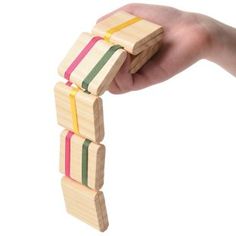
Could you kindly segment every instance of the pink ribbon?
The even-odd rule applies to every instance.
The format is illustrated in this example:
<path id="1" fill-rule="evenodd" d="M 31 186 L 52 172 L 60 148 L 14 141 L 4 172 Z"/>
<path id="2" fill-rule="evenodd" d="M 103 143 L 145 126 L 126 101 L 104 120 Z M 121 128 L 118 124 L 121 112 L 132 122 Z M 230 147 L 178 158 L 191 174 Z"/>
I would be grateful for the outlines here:
<path id="1" fill-rule="evenodd" d="M 71 151 L 71 139 L 74 134 L 73 132 L 69 131 L 68 132 L 66 136 L 65 145 L 65 175 L 68 177 L 70 177 L 70 167 Z"/>
<path id="2" fill-rule="evenodd" d="M 69 81 L 65 84 L 70 87 L 71 87 L 72 83 Z"/>
<path id="3" fill-rule="evenodd" d="M 70 77 L 72 73 L 78 65 L 88 53 L 96 43 L 97 42 L 100 40 L 104 39 L 98 36 L 96 36 L 92 38 L 84 48 L 74 60 L 72 63 L 67 69 L 64 74 L 64 77 L 68 80 L 70 80 Z"/>

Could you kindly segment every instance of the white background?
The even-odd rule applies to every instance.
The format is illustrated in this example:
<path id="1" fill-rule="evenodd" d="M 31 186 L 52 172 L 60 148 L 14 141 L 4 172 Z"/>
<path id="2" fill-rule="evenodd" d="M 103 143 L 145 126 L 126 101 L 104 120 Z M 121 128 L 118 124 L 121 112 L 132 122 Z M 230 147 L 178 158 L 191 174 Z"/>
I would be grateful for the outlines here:
<path id="1" fill-rule="evenodd" d="M 105 184 L 103 190 L 105 194 L 110 223 L 110 227 L 103 235 L 158 235 L 162 236 L 177 235 L 185 236 L 236 235 L 236 144 L 236 79 L 216 65 L 206 61 L 201 61 L 169 81 L 141 91 L 118 96 L 106 93 L 103 97 L 106 134 L 104 142 L 107 148 Z M 68 215 L 65 210 L 60 185 L 61 176 L 58 171 L 59 147 L 59 135 L 61 128 L 56 123 L 53 89 L 54 85 L 59 78 L 57 74 L 57 66 L 81 31 L 89 31 L 100 16 L 131 1 L 123 1 L 87 0 L 83 2 L 78 0 L 51 1 L 47 0 L 35 1 L 25 0 L 17 1 L 9 0 L 0 2 L 0 55 L 1 75 L 0 98 L 1 115 L 0 130 L 1 134 L 0 163 L 0 235 L 71 235 L 93 236 L 102 234 Z M 235 8 L 232 1 L 151 0 L 147 2 L 173 6 L 185 10 L 207 14 L 236 27 Z"/>

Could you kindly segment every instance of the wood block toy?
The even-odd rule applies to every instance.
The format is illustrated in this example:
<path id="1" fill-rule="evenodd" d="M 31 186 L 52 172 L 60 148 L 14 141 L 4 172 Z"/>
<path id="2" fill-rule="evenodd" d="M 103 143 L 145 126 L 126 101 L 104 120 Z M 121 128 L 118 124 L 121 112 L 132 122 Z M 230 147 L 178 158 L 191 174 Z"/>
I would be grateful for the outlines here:
<path id="1" fill-rule="evenodd" d="M 82 33 L 78 39 L 74 44 L 64 59 L 59 66 L 58 71 L 61 76 L 74 83 L 79 87 L 84 90 L 86 90 L 95 95 L 100 95 L 104 93 L 107 89 L 112 80 L 118 72 L 125 60 L 127 55 L 126 51 L 122 49 L 122 47 L 118 45 L 113 45 L 107 42 L 98 36 L 94 36 L 88 33 Z"/>
<path id="2" fill-rule="evenodd" d="M 107 229 L 108 225 L 108 219 L 107 214 L 104 197 L 103 193 L 99 191 L 95 191 L 88 188 L 67 177 L 63 177 L 61 182 L 66 208 L 68 213 L 90 225 L 95 228 L 103 232 Z"/>
<path id="3" fill-rule="evenodd" d="M 98 23 L 93 28 L 92 33 L 82 33 L 67 54 L 58 67 L 58 71 L 61 76 L 67 80 L 66 84 L 59 82 L 56 84 L 54 89 L 58 124 L 66 128 L 61 132 L 60 143 L 60 172 L 65 175 L 61 182 L 66 208 L 69 213 L 97 229 L 101 231 L 105 231 L 109 225 L 103 192 L 99 191 L 102 187 L 104 182 L 105 146 L 99 143 L 103 140 L 104 134 L 103 107 L 102 100 L 99 96 L 105 92 L 119 71 L 128 54 L 131 58 L 129 73 L 135 73 L 159 50 L 163 36 L 163 30 L 161 26 L 125 12 L 119 11 Z"/>
<path id="4" fill-rule="evenodd" d="M 60 172 L 71 178 L 76 181 L 90 188 L 95 190 L 99 190 L 103 186 L 104 178 L 104 173 L 105 151 L 105 146 L 101 144 L 94 143 L 89 140 L 77 135 L 72 132 L 67 130 L 63 130 L 61 134 L 60 163 Z"/>
<path id="5" fill-rule="evenodd" d="M 69 130 L 73 131 L 74 133 L 78 134 L 95 142 L 101 142 L 104 136 L 103 110 L 101 98 L 85 92 L 77 88 L 69 86 L 59 81 L 54 88 L 56 105 L 57 115 L 58 124 Z"/>
<path id="6" fill-rule="evenodd" d="M 124 47 L 124 49 L 136 57 L 132 57 L 135 62 L 132 62 L 131 64 L 130 72 L 133 73 L 140 69 L 147 60 L 150 59 L 150 55 L 154 55 L 157 51 L 157 49 L 151 53 L 150 50 L 146 51 L 148 48 L 152 47 L 157 44 L 159 44 L 163 36 L 163 28 L 159 25 L 155 24 L 151 22 L 135 16 L 123 11 L 119 11 L 101 21 L 96 24 L 92 30 L 92 34 L 104 37 L 105 40 L 110 42 L 114 44 L 118 44 Z M 145 50 L 148 55 L 144 57 Z M 139 60 L 143 60 L 140 64 Z M 137 57 L 138 60 L 134 60 Z M 140 55 L 138 54 L 143 53 Z"/>

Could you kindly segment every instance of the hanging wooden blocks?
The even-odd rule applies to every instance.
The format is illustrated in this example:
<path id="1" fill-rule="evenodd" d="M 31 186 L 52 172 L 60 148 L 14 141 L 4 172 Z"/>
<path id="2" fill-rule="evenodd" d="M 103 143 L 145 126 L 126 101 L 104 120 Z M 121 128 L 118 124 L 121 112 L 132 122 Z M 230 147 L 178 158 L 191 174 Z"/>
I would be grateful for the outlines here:
<path id="1" fill-rule="evenodd" d="M 76 88 L 68 86 L 61 82 L 58 82 L 54 88 L 55 96 L 57 115 L 58 124 L 69 130 L 73 131 L 73 132 L 91 140 L 95 142 L 99 142 L 103 140 L 104 134 L 103 113 L 102 102 L 101 98 L 84 92 Z"/>
<path id="2" fill-rule="evenodd" d="M 100 95 L 104 93 L 107 89 L 113 78 L 115 77 L 126 58 L 127 54 L 125 50 L 123 50 L 121 46 L 117 45 L 113 45 L 107 42 L 100 37 L 92 35 L 88 33 L 82 33 L 79 38 L 72 47 L 66 56 L 59 66 L 58 71 L 61 76 L 69 80 L 74 83 L 79 87 L 84 90 L 86 90 L 95 95 Z"/>
<path id="3" fill-rule="evenodd" d="M 62 177 L 62 187 L 66 208 L 68 213 L 76 217 L 95 228 L 101 231 L 105 231 L 108 226 L 108 219 L 107 214 L 104 197 L 103 193 L 99 191 L 95 191 L 88 188 L 67 177 Z"/>
<path id="4" fill-rule="evenodd" d="M 133 62 L 131 66 L 130 71 L 132 73 L 137 70 L 150 58 L 151 52 L 146 50 L 152 47 L 160 42 L 162 38 L 163 34 L 163 29 L 161 26 L 135 16 L 123 11 L 119 11 L 97 23 L 92 30 L 93 34 L 98 35 L 102 37 L 107 41 L 123 46 L 130 54 L 138 56 L 137 58 L 143 61 L 140 63 L 135 59 L 136 57 L 132 57 L 136 63 Z M 141 53 L 147 51 L 149 56 L 139 55 Z"/>
<path id="5" fill-rule="evenodd" d="M 104 172 L 105 150 L 105 145 L 99 144 L 89 141 L 89 140 L 77 135 L 72 132 L 67 130 L 63 130 L 61 134 L 60 163 L 60 171 L 67 176 L 71 177 L 74 180 L 78 182 L 95 190 L 99 190 L 102 186 L 104 181 Z"/>
<path id="6" fill-rule="evenodd" d="M 55 95 L 58 124 L 65 128 L 61 134 L 60 157 L 60 172 L 66 176 L 62 178 L 62 187 L 67 211 L 72 215 L 101 231 L 105 231 L 108 226 L 108 220 L 103 192 L 99 191 L 102 187 L 104 182 L 105 146 L 100 143 L 104 136 L 103 111 L 102 100 L 99 96 L 103 94 L 108 88 L 111 82 L 119 71 L 129 52 L 131 59 L 129 73 L 135 73 L 159 50 L 163 34 L 163 27 L 125 12 L 121 11 L 115 13 L 102 21 L 96 24 L 92 31 L 93 34 L 87 33 L 82 33 L 69 51 L 64 59 L 58 67 L 59 74 L 67 80 L 66 84 L 61 82 L 57 83 L 54 89 Z"/>

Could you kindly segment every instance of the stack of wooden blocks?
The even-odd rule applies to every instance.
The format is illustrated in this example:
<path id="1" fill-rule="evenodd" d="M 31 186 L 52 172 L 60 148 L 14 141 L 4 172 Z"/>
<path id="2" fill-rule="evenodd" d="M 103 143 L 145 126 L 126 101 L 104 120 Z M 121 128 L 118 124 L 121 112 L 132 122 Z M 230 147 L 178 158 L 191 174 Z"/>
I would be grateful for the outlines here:
<path id="1" fill-rule="evenodd" d="M 82 33 L 59 66 L 58 73 L 68 81 L 66 83 L 58 82 L 54 88 L 58 123 L 66 129 L 61 132 L 60 145 L 60 171 L 65 175 L 62 179 L 62 188 L 64 196 L 66 208 L 69 213 L 92 226 L 101 231 L 105 231 L 108 226 L 108 220 L 104 196 L 100 190 L 103 186 L 104 180 L 105 146 L 100 143 L 104 137 L 103 106 L 101 96 L 108 88 L 111 82 L 119 71 L 127 56 L 127 53 L 131 54 L 130 73 L 135 73 L 158 51 L 163 33 L 162 27 L 158 25 L 145 20 L 122 11 L 119 11 L 95 25 L 91 33 Z"/>

